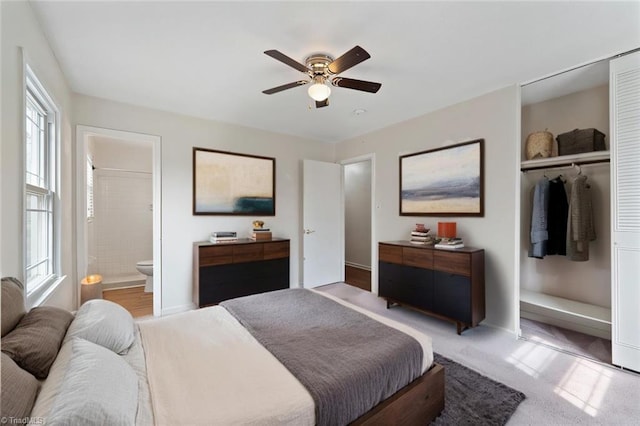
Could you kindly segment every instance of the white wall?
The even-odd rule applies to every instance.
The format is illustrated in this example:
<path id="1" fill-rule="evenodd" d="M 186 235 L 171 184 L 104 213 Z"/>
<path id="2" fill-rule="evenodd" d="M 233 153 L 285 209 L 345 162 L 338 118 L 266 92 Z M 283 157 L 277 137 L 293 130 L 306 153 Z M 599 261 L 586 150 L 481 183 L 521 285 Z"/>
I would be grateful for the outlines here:
<path id="1" fill-rule="evenodd" d="M 370 268 L 371 262 L 371 161 L 367 160 L 344 165 L 345 219 L 345 262 L 354 266 Z"/>
<path id="2" fill-rule="evenodd" d="M 146 173 L 95 169 L 94 198 L 95 210 L 96 268 L 94 272 L 103 276 L 104 283 L 110 282 L 129 281 L 139 275 L 143 278 L 136 269 L 136 262 L 153 259 L 153 197 L 152 174 Z M 90 247 L 93 241 L 89 241 Z"/>
<path id="3" fill-rule="evenodd" d="M 522 175 L 521 282 L 521 288 L 553 295 L 605 307 L 611 307 L 611 269 L 610 202 L 610 170 L 609 163 L 582 166 L 582 173 L 586 175 L 591 186 L 595 228 L 597 239 L 590 244 L 590 259 L 586 262 L 571 262 L 564 256 L 547 256 L 543 259 L 528 258 L 528 253 L 530 222 L 530 214 L 532 206 L 531 190 L 535 184 L 545 174 L 551 179 L 561 174 L 567 181 L 566 190 L 569 198 L 572 178 L 578 174 L 575 169 L 530 171 Z M 605 143 L 609 147 L 609 85 L 605 85 L 523 107 L 522 112 L 522 141 L 524 145 L 528 133 L 547 128 L 554 136 L 578 128 L 595 128 L 606 134 Z M 527 86 L 523 90 L 536 90 Z"/>
<path id="4" fill-rule="evenodd" d="M 313 159 L 323 161 L 334 161 L 334 145 L 224 123 L 199 119 L 80 95 L 75 95 L 74 100 L 75 124 L 91 126 L 157 135 L 162 138 L 162 306 L 163 314 L 186 309 L 192 305 L 192 247 L 194 242 L 205 240 L 213 230 L 235 230 L 241 238 L 249 235 L 255 217 L 237 216 L 192 216 L 192 147 L 199 147 L 272 157 L 276 157 L 276 217 L 260 217 L 276 236 L 291 239 L 291 287 L 297 287 L 300 281 L 301 177 L 301 159 Z"/>
<path id="5" fill-rule="evenodd" d="M 342 142 L 337 146 L 336 157 L 340 160 L 374 152 L 376 157 L 376 172 L 375 177 L 376 221 L 373 225 L 379 241 L 406 239 L 416 222 L 423 222 L 433 230 L 442 217 L 402 217 L 398 215 L 399 155 L 440 147 L 458 142 L 481 138 L 485 138 L 485 217 L 464 217 L 446 218 L 457 222 L 457 232 L 468 245 L 485 249 L 486 323 L 515 332 L 515 285 L 516 281 L 514 243 L 516 236 L 516 186 L 518 169 L 517 164 L 520 157 L 518 140 L 519 104 L 517 87 L 511 86 L 375 132 Z M 377 293 L 377 280 L 374 276 L 373 291 Z M 378 259 L 372 259 L 375 267 Z"/>
<path id="6" fill-rule="evenodd" d="M 59 191 L 61 211 L 61 272 L 67 278 L 46 303 L 66 309 L 75 309 L 77 279 L 75 272 L 73 210 L 73 196 L 72 177 L 73 170 L 71 93 L 64 76 L 41 30 L 29 3 L 24 1 L 1 1 L 0 5 L 1 15 L 1 98 L 2 114 L 1 133 L 2 141 L 0 149 L 1 179 L 0 240 L 0 272 L 2 276 L 14 276 L 24 280 L 23 236 L 24 128 L 23 59 L 21 46 L 28 62 L 61 112 L 60 183 Z"/>
<path id="7" fill-rule="evenodd" d="M 102 169 L 109 168 L 152 173 L 153 159 L 153 147 L 151 142 L 139 141 L 128 141 L 112 138 L 100 136 L 89 136 L 89 143 L 94 145 L 95 166 Z"/>
<path id="8" fill-rule="evenodd" d="M 152 163 L 153 155 L 151 142 L 126 141 L 98 136 L 91 136 L 88 143 L 94 145 L 94 190 L 95 218 L 92 224 L 95 228 L 94 238 L 88 240 L 89 247 L 96 247 L 94 263 L 90 253 L 88 272 L 102 274 L 104 283 L 128 281 L 137 277 L 144 278 L 136 269 L 136 261 L 153 259 L 153 210 Z"/>
<path id="9" fill-rule="evenodd" d="M 522 160 L 526 160 L 525 154 L 526 138 L 530 133 L 547 129 L 554 136 L 554 155 L 557 155 L 557 143 L 555 139 L 559 134 L 565 133 L 577 128 L 595 128 L 606 134 L 605 143 L 609 148 L 609 87 L 607 84 L 541 102 L 525 106 L 522 109 L 521 135 L 522 151 Z M 523 94 L 528 90 L 535 91 L 536 82 L 522 88 Z"/>

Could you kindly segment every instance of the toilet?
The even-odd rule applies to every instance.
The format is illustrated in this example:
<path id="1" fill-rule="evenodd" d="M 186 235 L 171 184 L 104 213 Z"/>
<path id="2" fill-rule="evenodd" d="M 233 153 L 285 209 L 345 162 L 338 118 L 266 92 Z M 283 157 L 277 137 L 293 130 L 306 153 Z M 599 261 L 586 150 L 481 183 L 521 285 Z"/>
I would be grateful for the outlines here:
<path id="1" fill-rule="evenodd" d="M 138 271 L 146 276 L 145 292 L 153 292 L 153 260 L 145 260 L 137 262 L 136 267 Z"/>

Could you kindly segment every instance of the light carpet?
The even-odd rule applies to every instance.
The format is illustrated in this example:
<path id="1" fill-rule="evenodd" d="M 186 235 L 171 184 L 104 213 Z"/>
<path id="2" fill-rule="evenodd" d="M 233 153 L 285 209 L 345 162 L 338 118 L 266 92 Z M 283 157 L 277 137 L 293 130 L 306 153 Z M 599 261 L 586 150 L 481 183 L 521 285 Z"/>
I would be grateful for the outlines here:
<path id="1" fill-rule="evenodd" d="M 344 300 L 413 327 L 432 336 L 434 351 L 483 375 L 523 392 L 526 396 L 508 421 L 508 425 L 640 425 L 640 407 L 638 396 L 640 392 L 640 375 L 558 351 L 542 345 L 519 339 L 514 333 L 489 326 L 484 322 L 477 327 L 464 331 L 461 336 L 457 335 L 454 324 L 401 307 L 396 307 L 387 310 L 384 300 L 371 293 L 343 283 L 336 283 L 317 288 Z M 492 308 L 488 300 L 487 308 Z"/>
<path id="2" fill-rule="evenodd" d="M 610 340 L 592 336 L 552 325 L 543 323 L 525 318 L 521 318 L 520 323 L 523 338 L 537 343 L 549 345 L 549 346 L 581 356 L 593 359 L 608 364 L 612 364 L 612 348 Z"/>

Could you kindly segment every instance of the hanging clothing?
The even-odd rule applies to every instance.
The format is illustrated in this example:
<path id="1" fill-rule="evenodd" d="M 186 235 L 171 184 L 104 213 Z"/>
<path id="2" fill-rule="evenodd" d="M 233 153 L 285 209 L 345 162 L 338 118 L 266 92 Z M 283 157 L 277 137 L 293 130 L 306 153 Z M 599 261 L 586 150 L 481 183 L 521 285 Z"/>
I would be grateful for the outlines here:
<path id="1" fill-rule="evenodd" d="M 580 175 L 575 178 L 572 186 L 570 200 L 567 225 L 566 244 L 567 255 L 571 261 L 589 261 L 589 242 L 595 240 L 596 236 L 593 216 L 591 192 L 590 186 L 587 183 L 587 176 Z"/>
<path id="2" fill-rule="evenodd" d="M 548 228 L 547 227 L 548 206 L 549 194 L 549 179 L 545 176 L 537 182 L 533 192 L 532 214 L 531 219 L 530 242 L 529 257 L 543 258 L 547 253 Z"/>
<path id="3" fill-rule="evenodd" d="M 547 255 L 566 255 L 567 226 L 568 214 L 568 201 L 564 183 L 560 175 L 549 182 L 549 194 L 547 224 L 548 232 Z"/>

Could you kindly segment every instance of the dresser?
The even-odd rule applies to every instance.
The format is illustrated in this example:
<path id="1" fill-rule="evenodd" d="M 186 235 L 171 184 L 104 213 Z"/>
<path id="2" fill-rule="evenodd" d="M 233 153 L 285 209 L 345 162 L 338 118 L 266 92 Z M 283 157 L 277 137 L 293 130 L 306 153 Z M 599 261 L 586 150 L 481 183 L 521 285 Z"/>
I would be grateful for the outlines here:
<path id="1" fill-rule="evenodd" d="M 275 239 L 267 241 L 254 241 L 250 239 L 238 239 L 237 241 L 220 243 L 198 242 L 193 244 L 194 269 L 193 274 L 193 300 L 195 305 L 199 307 L 217 304 L 227 299 L 282 289 L 289 288 L 290 241 L 286 239 Z"/>
<path id="2" fill-rule="evenodd" d="M 464 329 L 476 326 L 485 316 L 484 250 L 468 247 L 457 249 L 436 249 L 431 246 L 419 246 L 406 241 L 379 242 L 379 296 L 386 299 L 388 308 L 395 304 L 402 305 L 439 318 L 454 322 L 457 327 L 457 333 L 461 334 Z"/>

